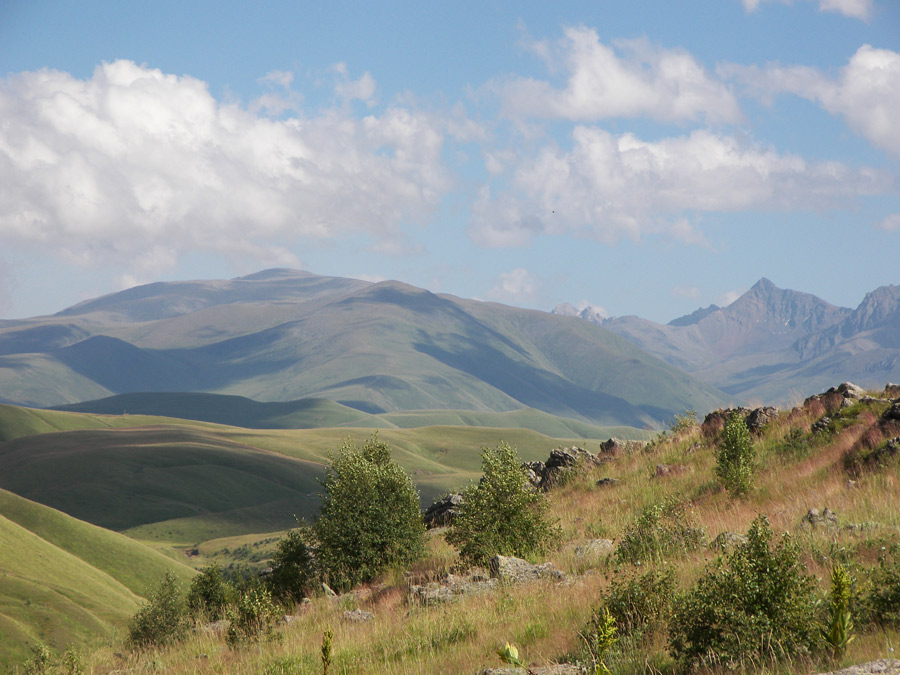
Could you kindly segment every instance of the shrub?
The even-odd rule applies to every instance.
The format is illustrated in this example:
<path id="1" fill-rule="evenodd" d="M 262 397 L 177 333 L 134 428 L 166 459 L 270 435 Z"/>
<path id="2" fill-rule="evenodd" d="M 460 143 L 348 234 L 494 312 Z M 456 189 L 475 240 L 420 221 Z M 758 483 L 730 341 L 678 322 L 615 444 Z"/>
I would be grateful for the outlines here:
<path id="1" fill-rule="evenodd" d="M 463 501 L 446 537 L 447 541 L 457 547 L 464 563 L 484 565 L 495 555 L 512 555 L 521 557 L 542 551 L 558 538 L 558 529 L 548 518 L 549 505 L 545 496 L 531 485 L 515 451 L 504 441 L 494 449 L 483 448 L 482 453 L 482 480 L 477 484 L 471 484 L 463 493 Z"/>
<path id="2" fill-rule="evenodd" d="M 226 605 L 232 600 L 235 594 L 234 589 L 226 579 L 218 564 L 214 563 L 206 568 L 192 580 L 187 597 L 187 606 L 191 617 L 214 621 L 224 617 Z"/>
<path id="3" fill-rule="evenodd" d="M 752 484 L 753 443 L 744 420 L 738 412 L 734 412 L 725 425 L 717 453 L 716 476 L 728 490 L 734 494 L 743 494 L 750 491 Z"/>
<path id="4" fill-rule="evenodd" d="M 673 434 L 677 434 L 691 430 L 699 425 L 697 413 L 696 409 L 690 409 L 681 414 L 675 414 L 669 425 L 669 429 Z"/>
<path id="5" fill-rule="evenodd" d="M 625 532 L 616 550 L 616 557 L 619 562 L 636 563 L 651 560 L 661 560 L 673 554 L 679 554 L 699 549 L 704 544 L 705 532 L 702 528 L 695 526 L 685 506 L 672 499 L 647 506 Z"/>
<path id="6" fill-rule="evenodd" d="M 869 602 L 873 621 L 882 626 L 900 626 L 900 551 L 895 547 L 880 556 L 879 565 L 873 572 L 871 576 L 871 588 Z"/>
<path id="7" fill-rule="evenodd" d="M 52 665 L 52 655 L 48 647 L 41 643 L 38 643 L 31 646 L 31 658 L 26 661 L 24 665 L 24 672 L 28 675 L 42 675 L 49 672 Z"/>
<path id="8" fill-rule="evenodd" d="M 851 594 L 851 578 L 847 570 L 840 565 L 835 565 L 832 570 L 831 581 L 831 593 L 828 624 L 822 631 L 822 636 L 830 647 L 835 660 L 842 658 L 850 642 L 854 639 L 852 618 L 850 610 Z"/>
<path id="9" fill-rule="evenodd" d="M 664 572 L 650 570 L 637 577 L 619 578 L 614 579 L 605 600 L 604 604 L 616 621 L 616 624 L 623 635 L 650 629 L 666 621 L 670 613 L 676 590 L 674 570 L 669 569 Z"/>
<path id="10" fill-rule="evenodd" d="M 331 584 L 339 588 L 347 588 L 371 579 L 392 566 L 412 563 L 424 554 L 424 526 L 421 516 L 418 493 L 406 472 L 392 460 L 388 445 L 378 440 L 376 433 L 359 449 L 350 441 L 344 444 L 326 474 L 321 511 L 313 526 L 316 542 L 316 561 L 322 573 Z"/>
<path id="11" fill-rule="evenodd" d="M 232 647 L 236 647 L 244 643 L 273 638 L 276 624 L 281 614 L 268 589 L 261 585 L 257 585 L 248 589 L 239 596 L 238 600 L 227 608 L 226 614 L 229 621 L 229 625 L 226 634 L 226 642 Z"/>
<path id="12" fill-rule="evenodd" d="M 133 647 L 142 648 L 165 644 L 179 640 L 187 634 L 188 622 L 184 601 L 177 587 L 176 579 L 172 571 L 167 571 L 165 577 L 158 588 L 149 595 L 148 602 L 141 607 L 129 623 L 129 639 Z"/>
<path id="13" fill-rule="evenodd" d="M 592 612 L 591 619 L 587 629 L 579 634 L 584 643 L 587 660 L 590 664 L 592 673 L 609 675 L 610 672 L 604 662 L 605 657 L 618 640 L 617 633 L 617 623 L 615 618 L 605 606 Z"/>
<path id="14" fill-rule="evenodd" d="M 307 595 L 315 579 L 313 564 L 312 546 L 310 542 L 312 534 L 308 526 L 290 530 L 285 537 L 280 540 L 272 564 L 272 571 L 268 578 L 268 584 L 274 596 L 282 601 L 299 602 Z"/>
<path id="15" fill-rule="evenodd" d="M 766 517 L 761 515 L 750 525 L 747 542 L 736 547 L 724 561 L 720 556 L 704 573 L 694 588 L 677 602 L 669 633 L 669 648 L 673 656 L 685 665 L 722 665 L 732 667 L 807 653 L 814 643 L 814 579 L 803 571 L 796 546 L 786 534 L 774 549 L 769 546 L 772 536 Z"/>

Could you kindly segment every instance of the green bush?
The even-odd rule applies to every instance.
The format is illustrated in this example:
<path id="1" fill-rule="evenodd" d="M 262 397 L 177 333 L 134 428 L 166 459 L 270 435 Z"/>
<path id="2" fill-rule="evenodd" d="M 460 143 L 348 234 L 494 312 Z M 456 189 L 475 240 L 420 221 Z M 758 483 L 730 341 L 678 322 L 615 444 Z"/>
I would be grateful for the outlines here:
<path id="1" fill-rule="evenodd" d="M 558 539 L 558 528 L 550 521 L 548 513 L 549 505 L 545 496 L 531 485 L 516 453 L 507 443 L 502 442 L 496 449 L 482 449 L 482 466 L 483 476 L 480 482 L 471 484 L 463 493 L 463 500 L 446 536 L 447 541 L 458 548 L 462 561 L 468 564 L 486 565 L 491 558 L 497 554 L 523 557 L 542 551 Z"/>
<path id="2" fill-rule="evenodd" d="M 41 643 L 30 646 L 32 657 L 26 661 L 24 665 L 24 673 L 27 675 L 43 675 L 50 672 L 52 665 L 52 655 L 48 647 Z"/>
<path id="3" fill-rule="evenodd" d="M 292 530 L 280 540 L 272 564 L 272 572 L 268 577 L 267 582 L 274 596 L 283 602 L 300 602 L 309 592 L 316 578 L 314 567 L 311 541 L 312 533 L 309 527 L 304 526 Z"/>
<path id="4" fill-rule="evenodd" d="M 650 570 L 640 575 L 614 579 L 606 596 L 604 604 L 614 618 L 620 631 L 626 635 L 651 629 L 666 622 L 670 614 L 676 591 L 674 570 L 668 569 L 663 572 Z"/>
<path id="5" fill-rule="evenodd" d="M 321 511 L 313 526 L 316 543 L 315 557 L 319 569 L 328 582 L 338 588 L 348 588 L 373 578 L 392 566 L 408 564 L 423 556 L 425 530 L 421 515 L 418 493 L 407 473 L 391 459 L 389 447 L 374 434 L 359 450 L 350 440 L 344 444 L 326 474 Z"/>
<path id="6" fill-rule="evenodd" d="M 717 453 L 716 476 L 725 487 L 733 494 L 746 494 L 752 487 L 753 460 L 754 456 L 752 440 L 744 420 L 736 410 L 725 424 Z"/>
<path id="7" fill-rule="evenodd" d="M 619 562 L 636 563 L 654 560 L 662 560 L 669 556 L 699 549 L 705 541 L 705 530 L 695 525 L 687 509 L 683 504 L 671 499 L 648 506 L 635 519 L 624 533 L 616 551 L 616 558 Z"/>
<path id="8" fill-rule="evenodd" d="M 669 429 L 673 434 L 677 434 L 691 430 L 699 425 L 698 415 L 696 409 L 690 409 L 681 414 L 675 414 L 672 420 L 669 424 Z"/>
<path id="9" fill-rule="evenodd" d="M 814 579 L 805 573 L 800 561 L 797 547 L 786 534 L 774 548 L 769 547 L 772 536 L 766 517 L 761 515 L 750 525 L 747 542 L 738 546 L 724 560 L 721 556 L 706 570 L 694 588 L 677 602 L 669 632 L 669 648 L 672 655 L 684 665 L 739 667 L 809 653 L 815 644 L 815 612 Z"/>
<path id="10" fill-rule="evenodd" d="M 249 642 L 256 642 L 274 637 L 276 626 L 281 614 L 268 589 L 261 585 L 257 585 L 242 592 L 236 603 L 229 605 L 226 612 L 229 623 L 226 635 L 226 642 L 233 648 Z"/>
<path id="11" fill-rule="evenodd" d="M 850 609 L 852 580 L 848 571 L 840 565 L 835 565 L 832 570 L 831 583 L 831 592 L 828 622 L 826 627 L 822 629 L 822 636 L 831 649 L 833 657 L 836 661 L 842 658 L 848 645 L 854 639 L 853 630 L 854 626 Z"/>
<path id="12" fill-rule="evenodd" d="M 188 610 L 192 618 L 211 621 L 215 621 L 224 617 L 226 605 L 233 600 L 235 593 L 233 586 L 226 580 L 222 571 L 216 563 L 212 563 L 192 580 L 187 597 Z"/>
<path id="13" fill-rule="evenodd" d="M 873 572 L 870 578 L 870 585 L 869 604 L 873 621 L 882 626 L 900 626 L 900 551 L 897 547 L 893 547 L 889 550 L 885 550 L 880 557 L 879 565 Z"/>
<path id="14" fill-rule="evenodd" d="M 132 619 L 128 627 L 130 644 L 135 647 L 142 648 L 170 643 L 183 638 L 188 631 L 188 620 L 185 603 L 178 589 L 175 576 L 171 571 L 167 571 L 165 577 L 158 588 L 149 595 L 148 602 L 141 607 Z"/>

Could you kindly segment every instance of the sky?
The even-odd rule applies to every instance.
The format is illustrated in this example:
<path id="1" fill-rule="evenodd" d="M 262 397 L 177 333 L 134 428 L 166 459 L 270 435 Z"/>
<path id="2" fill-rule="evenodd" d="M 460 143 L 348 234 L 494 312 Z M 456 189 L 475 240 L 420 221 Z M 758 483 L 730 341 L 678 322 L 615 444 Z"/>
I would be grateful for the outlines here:
<path id="1" fill-rule="evenodd" d="M 900 7 L 898 0 L 612 0 L 540 2 L 433 1 L 307 2 L 0 0 L 0 320 L 50 314 L 88 298 L 153 281 L 229 278 L 276 266 L 376 281 L 395 279 L 438 292 L 548 311 L 563 302 L 617 316 L 634 314 L 662 323 L 710 304 L 726 305 L 764 276 L 780 287 L 809 292 L 833 304 L 855 308 L 869 290 L 900 282 Z"/>

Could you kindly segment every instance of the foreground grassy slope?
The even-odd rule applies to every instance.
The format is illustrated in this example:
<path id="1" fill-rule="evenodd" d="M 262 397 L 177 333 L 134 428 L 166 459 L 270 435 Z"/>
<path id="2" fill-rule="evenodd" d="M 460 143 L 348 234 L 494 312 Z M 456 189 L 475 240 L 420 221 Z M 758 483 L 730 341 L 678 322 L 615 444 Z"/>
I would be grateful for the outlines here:
<path id="1" fill-rule="evenodd" d="M 24 660 L 29 645 L 40 641 L 59 650 L 70 644 L 83 648 L 95 643 L 98 638 L 112 634 L 134 613 L 143 595 L 170 569 L 184 583 L 195 574 L 190 567 L 172 560 L 124 536 L 92 525 L 0 489 L 0 672 Z"/>
<path id="2" fill-rule="evenodd" d="M 664 601 L 690 588 L 719 553 L 710 544 L 721 532 L 744 533 L 758 514 L 766 514 L 776 535 L 787 532 L 799 547 L 803 568 L 815 577 L 816 593 L 826 599 L 831 565 L 839 562 L 849 567 L 857 580 L 854 603 L 862 598 L 880 555 L 893 549 L 900 555 L 900 456 L 887 453 L 877 462 L 865 459 L 886 446 L 887 439 L 900 435 L 900 425 L 881 419 L 889 404 L 878 401 L 831 409 L 815 403 L 805 409 L 782 413 L 753 441 L 756 454 L 753 488 L 743 499 L 730 496 L 715 481 L 716 434 L 690 425 L 643 448 L 621 456 L 549 493 L 552 510 L 562 529 L 562 543 L 546 555 L 570 577 L 567 583 L 538 582 L 460 598 L 456 603 L 424 607 L 406 602 L 406 583 L 439 579 L 457 564 L 457 557 L 438 531 L 431 534 L 428 557 L 402 577 L 399 572 L 337 601 L 318 597 L 289 624 L 279 628 L 280 640 L 233 651 L 219 637 L 199 631 L 181 645 L 149 655 L 133 654 L 113 655 L 122 648 L 113 642 L 89 656 L 95 672 L 155 666 L 173 673 L 219 672 L 246 673 L 320 673 L 319 649 L 324 629 L 334 629 L 334 664 L 329 672 L 386 674 L 471 673 L 499 664 L 495 651 L 507 641 L 516 642 L 525 661 L 537 665 L 576 658 L 584 643 L 578 634 L 586 628 L 592 609 L 610 600 L 612 587 L 649 572 L 672 572 L 674 588 L 655 600 Z M 578 556 L 576 546 L 599 537 L 610 538 L 616 548 L 634 529 L 646 507 L 666 503 L 681 505 L 685 525 L 703 529 L 703 547 L 687 553 L 678 547 L 657 552 L 636 565 L 604 555 Z M 790 673 L 820 672 L 894 655 L 900 641 L 900 624 L 870 624 L 856 603 L 857 637 L 841 660 L 832 661 L 823 647 L 804 657 L 762 668 L 748 667 L 743 672 Z M 613 673 L 676 673 L 676 664 L 667 652 L 666 637 L 670 619 L 665 615 L 641 632 L 620 631 L 620 640 L 605 660 Z M 803 523 L 809 510 L 827 507 L 836 514 L 836 523 L 812 527 Z M 356 606 L 374 613 L 376 620 L 364 623 L 345 622 L 343 612 Z M 813 431 L 812 425 L 828 412 L 833 422 L 823 431 Z M 600 476 L 618 479 L 613 486 L 597 487 Z M 825 621 L 825 602 L 816 621 Z"/>

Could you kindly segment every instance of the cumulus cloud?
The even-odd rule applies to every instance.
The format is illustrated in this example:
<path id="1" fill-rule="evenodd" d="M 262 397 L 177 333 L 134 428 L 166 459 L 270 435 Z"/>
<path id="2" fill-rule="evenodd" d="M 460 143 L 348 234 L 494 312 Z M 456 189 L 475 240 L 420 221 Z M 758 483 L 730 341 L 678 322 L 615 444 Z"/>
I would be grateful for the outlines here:
<path id="1" fill-rule="evenodd" d="M 723 66 L 720 72 L 743 82 L 750 93 L 768 101 L 778 93 L 791 93 L 818 103 L 831 114 L 843 116 L 849 125 L 873 144 L 900 157 L 900 126 L 896 122 L 900 105 L 900 53 L 887 49 L 879 49 L 863 44 L 846 65 L 833 77 L 815 68 L 803 66 L 784 67 L 773 65 L 762 68 L 754 66 Z"/>
<path id="2" fill-rule="evenodd" d="M 532 273 L 523 268 L 517 268 L 509 272 L 500 275 L 486 295 L 487 299 L 503 302 L 518 303 L 524 303 L 534 299 L 538 289 L 538 282 Z"/>
<path id="3" fill-rule="evenodd" d="M 720 307 L 727 307 L 743 295 L 744 291 L 730 290 L 721 294 L 716 300 L 716 304 Z"/>
<path id="4" fill-rule="evenodd" d="M 575 126 L 570 151 L 549 144 L 532 157 L 521 160 L 499 192 L 490 185 L 483 186 L 473 210 L 471 235 L 484 246 L 522 246 L 536 234 L 577 234 L 612 244 L 623 238 L 637 240 L 646 234 L 662 234 L 692 243 L 705 243 L 702 235 L 684 215 L 757 209 L 795 210 L 840 205 L 856 196 L 884 192 L 890 185 L 890 178 L 870 169 L 855 170 L 837 162 L 811 163 L 794 155 L 780 154 L 771 148 L 700 130 L 687 135 L 648 143 L 631 134 L 615 135 L 594 126 Z"/>
<path id="5" fill-rule="evenodd" d="M 547 81 L 530 78 L 518 78 L 503 82 L 494 82 L 489 88 L 500 95 L 506 115 L 514 118 L 535 117 L 588 121 L 619 117 L 648 117 L 665 121 L 697 120 L 702 117 L 711 122 L 735 122 L 741 117 L 736 99 L 726 86 L 712 76 L 686 50 L 661 48 L 644 39 L 618 41 L 611 45 L 601 43 L 595 30 L 584 27 L 566 29 L 563 40 L 553 46 L 543 42 L 532 42 L 529 47 L 552 69 L 565 71 L 566 83 L 559 88 Z"/>
<path id="6" fill-rule="evenodd" d="M 672 296 L 690 299 L 697 299 L 700 297 L 701 293 L 700 289 L 695 286 L 677 286 L 672 288 Z"/>
<path id="7" fill-rule="evenodd" d="M 400 105 L 359 119 L 340 109 L 276 120 L 249 106 L 221 103 L 211 96 L 205 83 L 187 76 L 179 77 L 127 61 L 101 64 L 87 81 L 53 70 L 20 73 L 0 81 L 0 241 L 7 245 L 31 245 L 84 264 L 106 261 L 131 264 L 134 278 L 170 268 L 185 250 L 211 251 L 238 258 L 297 261 L 290 249 L 297 238 L 339 238 L 363 230 L 377 241 L 397 239 L 402 223 L 427 221 L 451 183 L 440 159 L 445 135 L 437 119 Z M 349 95 L 370 96 L 366 76 L 347 82 Z M 273 85 L 290 88 L 290 74 L 274 72 L 267 77 Z"/>
<path id="8" fill-rule="evenodd" d="M 878 228 L 886 231 L 900 231 L 900 213 L 896 213 L 888 216 L 876 225 Z"/>
<path id="9" fill-rule="evenodd" d="M 851 18 L 860 19 L 866 21 L 871 17 L 874 6 L 874 0 L 817 0 L 819 11 L 839 13 Z M 792 0 L 741 0 L 746 11 L 751 12 L 756 10 L 762 2 L 769 2 L 776 1 L 782 4 L 792 4 Z"/>

